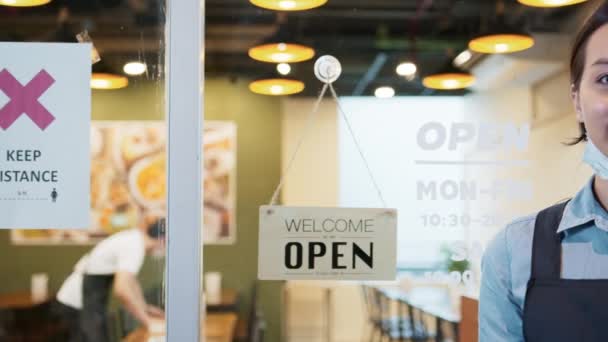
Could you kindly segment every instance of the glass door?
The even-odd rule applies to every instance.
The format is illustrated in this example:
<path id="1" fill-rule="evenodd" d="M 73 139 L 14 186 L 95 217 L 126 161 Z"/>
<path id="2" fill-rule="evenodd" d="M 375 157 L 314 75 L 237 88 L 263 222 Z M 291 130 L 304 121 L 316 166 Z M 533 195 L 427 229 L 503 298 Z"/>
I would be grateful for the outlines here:
<path id="1" fill-rule="evenodd" d="M 592 120 L 605 117 L 605 70 L 592 63 L 603 64 L 606 1 L 584 0 L 360 0 L 206 0 L 205 33 L 205 119 L 232 123 L 237 127 L 236 180 L 236 207 L 225 206 L 219 180 L 231 178 L 232 159 L 223 156 L 206 165 L 205 183 L 213 195 L 205 194 L 205 226 L 224 221 L 228 239 L 208 231 L 204 253 L 205 279 L 214 284 L 221 273 L 221 288 L 240 294 L 239 317 L 249 320 L 248 331 L 253 338 L 263 335 L 266 340 L 295 342 L 389 340 L 477 341 L 477 331 L 486 332 L 481 341 L 523 340 L 520 319 L 529 276 L 534 213 L 580 193 L 587 194 L 569 214 L 578 221 L 563 249 L 572 256 L 565 269 L 571 278 L 608 278 L 601 261 L 606 254 L 600 232 L 588 221 L 606 214 L 590 195 L 592 169 L 582 163 L 585 148 L 598 165 L 602 154 L 589 152 L 582 139 L 573 146 L 563 145 L 581 136 L 581 116 L 587 115 L 589 132 L 603 144 L 603 123 Z M 395 281 L 296 280 L 292 278 L 333 273 L 316 271 L 335 260 L 337 275 L 352 258 L 334 230 L 318 233 L 323 221 L 310 216 L 287 221 L 271 234 L 259 235 L 259 207 L 271 203 L 279 183 L 283 187 L 277 202 L 292 207 L 378 208 L 386 206 L 398 209 L 397 233 L 391 243 L 375 244 L 375 251 L 396 248 L 397 260 L 381 260 L 398 272 Z M 341 74 L 329 89 L 314 71 L 317 61 L 329 54 L 341 63 Z M 590 27 L 601 27 L 588 49 L 572 47 L 576 32 L 585 26 L 585 19 L 603 4 Z M 585 51 L 590 52 L 582 90 L 582 108 L 574 108 L 571 83 L 581 76 Z M 271 269 L 287 280 L 259 281 L 257 268 Z M 276 263 L 260 264 L 259 254 L 266 255 Z M 276 241 L 286 242 L 271 253 L 259 246 L 280 246 Z M 235 212 L 236 223 L 218 218 Z M 345 238 L 370 239 L 353 233 Z M 490 252 L 483 266 L 482 254 Z M 573 53 L 579 57 L 570 65 Z"/>
<path id="2" fill-rule="evenodd" d="M 0 271 L 3 280 L 0 286 L 0 341 L 82 341 L 194 341 L 203 336 L 200 311 L 201 233 L 201 137 L 202 133 L 201 86 L 201 1 L 41 0 L 0 0 L 0 111 L 2 151 L 0 193 L 4 227 L 0 227 Z M 54 155 L 62 160 L 58 173 L 37 169 L 57 144 L 67 152 Z M 24 214 L 33 200 L 43 209 Z M 66 205 L 62 204 L 78 195 L 82 200 Z M 54 133 L 53 141 L 44 138 Z M 35 214 L 37 221 L 27 217 Z"/>

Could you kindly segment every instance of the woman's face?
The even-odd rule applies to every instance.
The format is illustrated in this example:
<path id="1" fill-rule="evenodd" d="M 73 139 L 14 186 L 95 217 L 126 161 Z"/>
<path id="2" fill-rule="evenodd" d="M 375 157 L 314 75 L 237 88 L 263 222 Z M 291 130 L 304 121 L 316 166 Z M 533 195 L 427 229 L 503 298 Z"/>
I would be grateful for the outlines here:
<path id="1" fill-rule="evenodd" d="M 599 149 L 606 155 L 608 155 L 608 43 L 608 23 L 595 31 L 589 39 L 586 50 L 586 57 L 584 69 L 580 84 L 579 89 L 573 93 L 573 97 L 576 109 L 578 122 L 584 122 L 588 136 Z"/>

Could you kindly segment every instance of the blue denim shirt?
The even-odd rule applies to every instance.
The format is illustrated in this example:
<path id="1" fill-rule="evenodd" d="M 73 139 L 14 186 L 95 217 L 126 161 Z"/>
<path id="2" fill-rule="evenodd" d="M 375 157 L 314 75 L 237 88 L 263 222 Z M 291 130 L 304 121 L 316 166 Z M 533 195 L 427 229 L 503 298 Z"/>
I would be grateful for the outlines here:
<path id="1" fill-rule="evenodd" d="M 516 220 L 500 231 L 487 248 L 482 261 L 482 275 L 479 314 L 479 342 L 511 342 L 524 341 L 522 324 L 524 301 L 531 268 L 532 242 L 536 213 Z M 608 212 L 604 210 L 596 199 L 592 188 L 593 177 L 566 206 L 562 220 L 556 231 L 565 233 L 562 245 L 562 279 L 608 279 Z"/>

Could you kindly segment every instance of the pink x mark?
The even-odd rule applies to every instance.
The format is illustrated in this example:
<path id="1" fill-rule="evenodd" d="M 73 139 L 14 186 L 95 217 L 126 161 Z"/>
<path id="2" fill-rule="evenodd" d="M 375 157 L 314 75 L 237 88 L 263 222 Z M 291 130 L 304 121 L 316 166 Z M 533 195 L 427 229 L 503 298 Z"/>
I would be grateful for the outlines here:
<path id="1" fill-rule="evenodd" d="M 45 130 L 56 118 L 43 106 L 39 103 L 38 99 L 55 81 L 51 75 L 43 69 L 24 87 L 8 70 L 4 69 L 0 73 L 0 89 L 11 99 L 4 107 L 0 108 L 0 128 L 7 130 L 21 115 L 26 114 L 41 130 Z"/>

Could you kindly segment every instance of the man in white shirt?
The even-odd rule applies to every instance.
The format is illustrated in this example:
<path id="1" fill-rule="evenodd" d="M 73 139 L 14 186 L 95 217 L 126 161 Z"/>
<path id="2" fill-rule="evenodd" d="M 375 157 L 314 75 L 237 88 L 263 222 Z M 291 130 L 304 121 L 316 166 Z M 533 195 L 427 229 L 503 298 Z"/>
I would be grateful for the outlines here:
<path id="1" fill-rule="evenodd" d="M 144 327 L 148 328 L 151 323 L 151 317 L 163 317 L 164 313 L 159 309 L 146 304 L 141 287 L 137 279 L 137 275 L 142 266 L 146 254 L 160 254 L 164 249 L 165 223 L 164 219 L 156 219 L 149 224 L 142 224 L 143 227 L 122 231 L 111 236 L 102 241 L 78 261 L 73 272 L 64 282 L 57 295 L 57 311 L 63 323 L 69 331 L 67 341 L 97 342 L 108 341 L 107 314 L 107 307 L 112 291 L 120 302 Z"/>

